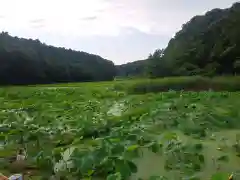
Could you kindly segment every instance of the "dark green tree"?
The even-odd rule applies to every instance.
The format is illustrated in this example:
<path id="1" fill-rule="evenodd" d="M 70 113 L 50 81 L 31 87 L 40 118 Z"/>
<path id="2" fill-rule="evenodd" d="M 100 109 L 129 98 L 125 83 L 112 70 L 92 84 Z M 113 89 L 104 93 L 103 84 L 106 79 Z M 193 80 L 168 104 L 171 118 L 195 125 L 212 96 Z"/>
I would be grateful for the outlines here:
<path id="1" fill-rule="evenodd" d="M 173 39 L 171 39 L 166 49 L 163 57 L 166 62 L 169 62 L 171 70 L 173 75 L 194 75 L 198 74 L 203 75 L 222 75 L 239 74 L 239 70 L 236 66 L 236 62 L 240 54 L 239 47 L 240 49 L 240 38 L 239 34 L 240 30 L 240 3 L 235 3 L 231 8 L 225 9 L 215 9 L 206 13 L 205 15 L 201 16 L 196 16 L 190 20 L 190 21 L 183 25 L 182 30 L 177 33 Z"/>
<path id="2" fill-rule="evenodd" d="M 115 77 L 116 71 L 114 64 L 110 61 L 102 58 L 99 56 L 83 52 L 75 51 L 70 49 L 60 48 L 49 46 L 37 40 L 19 38 L 10 36 L 7 32 L 2 32 L 0 35 L 0 84 L 30 84 L 47 83 L 70 82 L 97 81 L 111 80 Z"/>
<path id="3" fill-rule="evenodd" d="M 145 60 L 139 60 L 137 61 L 132 62 L 125 64 L 116 66 L 117 72 L 117 76 L 120 77 L 141 77 L 145 76 L 146 67 L 147 65 L 147 61 Z"/>
<path id="4" fill-rule="evenodd" d="M 163 72 L 160 72 L 162 68 L 162 63 L 164 52 L 164 50 L 162 49 L 157 49 L 158 50 L 154 51 L 154 53 L 149 55 L 147 61 L 148 61 L 147 74 L 151 77 L 157 77 L 161 76 L 161 73 Z"/>

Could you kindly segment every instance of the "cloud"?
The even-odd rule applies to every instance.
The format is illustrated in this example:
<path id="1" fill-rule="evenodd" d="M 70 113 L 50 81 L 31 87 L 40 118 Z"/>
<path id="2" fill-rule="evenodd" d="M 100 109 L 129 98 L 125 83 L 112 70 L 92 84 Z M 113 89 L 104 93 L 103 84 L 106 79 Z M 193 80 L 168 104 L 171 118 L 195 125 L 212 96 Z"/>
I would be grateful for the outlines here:
<path id="1" fill-rule="evenodd" d="M 45 19 L 40 19 L 42 18 L 38 19 L 34 19 L 29 21 L 30 25 L 30 27 L 34 29 L 38 29 L 46 27 L 45 24 Z"/>
<path id="2" fill-rule="evenodd" d="M 34 20 L 30 20 L 30 24 L 31 23 L 35 24 L 44 23 L 45 19 L 32 19 Z"/>
<path id="3" fill-rule="evenodd" d="M 97 16 L 91 16 L 87 17 L 81 18 L 79 19 L 85 21 L 90 21 L 98 19 L 97 18 Z"/>
<path id="4" fill-rule="evenodd" d="M 125 27 L 120 30 L 119 36 L 108 36 L 96 35 L 88 37 L 80 37 L 70 36 L 66 37 L 62 36 L 61 39 L 54 38 L 55 44 L 61 44 L 61 46 L 70 47 L 70 46 L 74 49 L 81 50 L 92 53 L 100 55 L 105 58 L 106 58 L 115 62 L 115 64 L 120 64 L 125 63 L 131 61 L 143 59 L 145 58 L 158 47 L 166 47 L 167 44 L 170 37 L 168 36 L 153 34 L 149 34 L 142 32 L 137 29 L 130 27 Z"/>
<path id="5" fill-rule="evenodd" d="M 1 30 L 6 31 L 15 36 L 30 38 L 34 39 L 38 38 L 46 43 L 90 52 L 99 54 L 118 63 L 132 60 L 145 58 L 151 52 L 157 48 L 165 47 L 168 41 L 177 31 L 181 29 L 182 24 L 188 22 L 194 15 L 203 14 L 207 11 L 214 8 L 225 8 L 231 6 L 231 4 L 238 1 L 232 0 L 203 0 L 199 1 L 187 0 L 59 0 L 20 0 L 0 0 L 1 5 L 0 10 L 1 14 L 4 18 L 0 18 L 0 24 Z"/>
<path id="6" fill-rule="evenodd" d="M 89 0 L 85 1 L 73 0 L 50 0 L 52 1 L 44 0 L 7 0 L 9 1 L 1 0 L 0 12 L 9 20 L 5 24 L 11 32 L 11 30 L 20 27 L 24 29 L 31 28 L 32 24 L 27 23 L 30 21 L 33 23 L 39 23 L 44 20 L 45 27 L 42 31 L 54 32 L 60 35 L 74 34 L 78 36 L 104 35 L 115 36 L 119 35 L 121 28 L 128 27 L 134 28 L 146 33 L 171 36 L 180 29 L 182 24 L 189 20 L 193 16 L 197 14 L 201 14 L 214 7 L 225 7 L 236 1 L 230 0 L 211 0 L 210 2 L 207 0 L 198 1 L 186 0 L 120 0 Z"/>
<path id="7" fill-rule="evenodd" d="M 44 24 L 34 24 L 36 25 L 32 25 L 31 28 L 36 29 L 38 29 L 46 27 Z"/>

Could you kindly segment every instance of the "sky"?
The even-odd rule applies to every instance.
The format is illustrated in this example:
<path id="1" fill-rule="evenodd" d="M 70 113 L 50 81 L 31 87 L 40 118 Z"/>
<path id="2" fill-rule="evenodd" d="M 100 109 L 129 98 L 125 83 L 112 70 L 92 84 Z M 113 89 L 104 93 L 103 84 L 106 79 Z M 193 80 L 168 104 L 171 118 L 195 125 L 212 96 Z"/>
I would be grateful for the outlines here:
<path id="1" fill-rule="evenodd" d="M 201 15 L 214 8 L 226 8 L 231 6 L 237 0 L 0 0 L 0 31 L 7 31 L 11 35 L 25 38 L 38 39 L 42 42 L 59 47 L 64 47 L 99 55 L 114 62 L 116 64 L 123 64 L 127 62 L 144 59 L 157 48 L 163 48 L 167 46 L 168 42 L 181 27 L 195 15 Z"/>

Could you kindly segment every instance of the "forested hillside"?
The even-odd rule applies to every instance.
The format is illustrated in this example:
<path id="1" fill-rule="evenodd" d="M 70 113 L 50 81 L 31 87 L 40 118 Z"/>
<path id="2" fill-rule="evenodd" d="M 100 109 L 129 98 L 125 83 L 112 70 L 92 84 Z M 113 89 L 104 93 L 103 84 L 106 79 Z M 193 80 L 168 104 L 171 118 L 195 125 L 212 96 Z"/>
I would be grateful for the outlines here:
<path id="1" fill-rule="evenodd" d="M 0 70 L 0 84 L 30 84 L 45 83 L 68 82 L 96 81 L 111 80 L 116 76 L 146 76 L 153 77 L 176 76 L 202 75 L 206 76 L 225 75 L 234 75 L 240 73 L 240 3 L 235 3 L 231 8 L 225 9 L 214 9 L 201 16 L 195 16 L 188 22 L 182 26 L 182 30 L 176 33 L 175 37 L 171 39 L 166 49 L 158 49 L 145 60 L 137 61 L 118 66 L 114 66 L 112 62 L 104 59 L 99 56 L 63 48 L 58 48 L 44 44 L 37 40 L 26 39 L 13 37 L 4 32 L 0 34 L 0 59 L 1 63 Z"/>
<path id="2" fill-rule="evenodd" d="M 117 76 L 123 77 L 134 76 L 132 77 L 139 76 L 143 76 L 145 71 L 145 69 L 147 65 L 147 64 L 146 60 L 140 60 L 132 62 L 129 63 L 116 66 L 117 74 Z"/>
<path id="3" fill-rule="evenodd" d="M 140 68 L 139 64 L 134 68 L 134 64 L 127 64 L 122 71 L 129 68 L 130 65 L 134 72 L 136 68 L 144 70 L 147 70 L 147 74 L 152 77 L 173 76 L 203 75 L 209 76 L 220 75 L 229 75 L 240 74 L 240 3 L 235 3 L 231 8 L 225 9 L 214 9 L 201 16 L 195 16 L 188 22 L 182 26 L 182 30 L 176 33 L 175 37 L 171 39 L 165 50 L 157 50 L 146 59 L 147 68 Z M 138 73 L 142 74 L 145 72 L 140 72 Z"/>
<path id="4" fill-rule="evenodd" d="M 94 81 L 111 80 L 115 77 L 115 68 L 114 64 L 110 61 L 104 59 L 99 56 L 95 55 L 63 48 L 58 48 L 44 44 L 37 40 L 25 39 L 21 38 L 13 37 L 9 35 L 5 32 L 0 34 L 0 60 L 1 64 L 0 69 L 0 84 L 30 84 L 45 83 L 68 82 Z"/>
<path id="5" fill-rule="evenodd" d="M 240 35 L 239 37 L 240 29 L 240 3 L 236 3 L 231 8 L 222 10 L 220 9 L 215 9 L 209 12 L 207 12 L 205 16 L 196 16 L 183 26 L 182 30 L 176 34 L 176 35 L 170 42 L 164 53 L 164 61 L 173 69 L 168 73 L 175 75 L 191 75 L 198 74 L 209 75 L 222 74 L 220 75 L 229 74 L 235 74 L 240 72 Z"/>

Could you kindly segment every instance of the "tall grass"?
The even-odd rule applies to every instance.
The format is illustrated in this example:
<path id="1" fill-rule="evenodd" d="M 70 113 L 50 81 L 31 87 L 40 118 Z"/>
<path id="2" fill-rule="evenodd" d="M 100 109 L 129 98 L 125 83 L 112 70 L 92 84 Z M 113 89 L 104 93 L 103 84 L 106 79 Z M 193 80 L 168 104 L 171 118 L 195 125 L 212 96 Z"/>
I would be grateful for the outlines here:
<path id="1" fill-rule="evenodd" d="M 228 77 L 216 77 L 212 78 L 195 76 L 196 77 L 170 77 L 158 79 L 147 79 L 128 82 L 121 82 L 117 83 L 114 85 L 115 89 L 120 90 L 124 90 L 128 92 L 130 94 L 141 94 L 153 92 L 162 92 L 171 90 L 178 91 L 206 91 L 210 90 L 215 91 L 228 91 L 232 92 L 240 90 L 240 76 Z"/>

